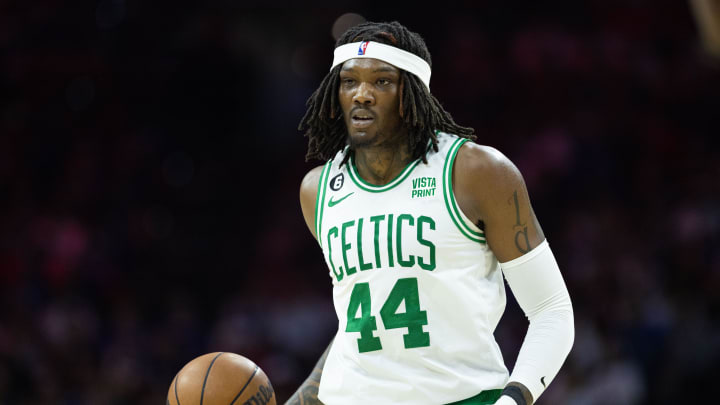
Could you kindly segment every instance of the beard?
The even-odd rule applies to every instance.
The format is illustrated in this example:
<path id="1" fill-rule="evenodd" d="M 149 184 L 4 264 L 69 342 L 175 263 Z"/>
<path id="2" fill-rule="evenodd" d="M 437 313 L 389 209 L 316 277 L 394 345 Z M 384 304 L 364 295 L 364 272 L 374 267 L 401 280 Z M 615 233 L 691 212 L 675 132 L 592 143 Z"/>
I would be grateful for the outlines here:
<path id="1" fill-rule="evenodd" d="M 383 135 L 379 132 L 372 136 L 365 136 L 355 137 L 348 135 L 348 142 L 350 149 L 355 150 L 358 148 L 368 147 L 375 146 L 378 137 Z"/>
<path id="2" fill-rule="evenodd" d="M 348 131 L 347 142 L 351 150 L 355 150 L 359 148 L 375 147 L 390 148 L 394 148 L 399 147 L 402 143 L 407 142 L 407 133 L 402 125 L 399 125 L 391 130 L 378 130 L 375 134 L 370 136 L 366 133 L 361 136 L 351 136 Z"/>

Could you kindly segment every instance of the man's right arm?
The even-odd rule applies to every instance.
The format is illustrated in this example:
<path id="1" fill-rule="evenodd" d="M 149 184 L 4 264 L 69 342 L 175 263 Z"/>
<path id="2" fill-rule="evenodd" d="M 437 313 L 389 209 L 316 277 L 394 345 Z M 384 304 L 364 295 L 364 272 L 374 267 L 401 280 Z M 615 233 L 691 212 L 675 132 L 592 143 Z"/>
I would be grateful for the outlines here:
<path id="1" fill-rule="evenodd" d="M 309 377 L 305 380 L 293 395 L 284 405 L 323 405 L 321 401 L 318 398 L 319 384 L 326 359 L 333 342 L 331 342 L 315 366 Z"/>
<path id="2" fill-rule="evenodd" d="M 323 166 L 318 166 L 306 174 L 301 184 L 300 191 L 300 202 L 304 219 L 308 228 L 313 236 L 317 239 L 315 228 L 315 207 L 320 178 L 323 170 Z M 322 405 L 322 403 L 317 397 L 323 368 L 332 343 L 331 343 L 320 358 L 310 375 L 284 405 Z"/>
<path id="3" fill-rule="evenodd" d="M 302 181 L 300 189 L 300 202 L 303 215 L 307 226 L 313 236 L 317 239 L 315 227 L 315 209 L 320 179 L 324 166 L 318 166 L 307 173 Z"/>

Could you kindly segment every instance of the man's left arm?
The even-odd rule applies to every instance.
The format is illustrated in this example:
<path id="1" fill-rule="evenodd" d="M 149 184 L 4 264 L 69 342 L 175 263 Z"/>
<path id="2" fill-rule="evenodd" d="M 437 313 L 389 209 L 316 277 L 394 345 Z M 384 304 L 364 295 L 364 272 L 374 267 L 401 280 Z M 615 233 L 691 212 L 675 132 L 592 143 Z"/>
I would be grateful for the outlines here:
<path id="1" fill-rule="evenodd" d="M 459 206 L 471 220 L 483 223 L 488 244 L 498 259 L 504 275 L 519 305 L 529 319 L 529 327 L 507 386 L 497 404 L 514 405 L 533 404 L 557 374 L 572 347 L 574 336 L 573 310 L 568 292 L 558 266 L 531 206 L 526 186 L 518 169 L 503 155 L 495 149 L 467 143 L 458 154 L 453 171 L 453 183 Z"/>

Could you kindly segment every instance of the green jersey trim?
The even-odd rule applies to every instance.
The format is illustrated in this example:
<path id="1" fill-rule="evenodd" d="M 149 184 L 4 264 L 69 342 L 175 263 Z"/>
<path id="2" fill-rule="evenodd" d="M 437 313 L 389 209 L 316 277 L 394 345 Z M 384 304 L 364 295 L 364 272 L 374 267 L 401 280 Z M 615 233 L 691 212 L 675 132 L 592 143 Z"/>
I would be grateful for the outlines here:
<path id="1" fill-rule="evenodd" d="M 470 398 L 449 404 L 447 405 L 485 405 L 494 404 L 501 395 L 502 393 L 502 389 L 496 389 L 494 390 L 486 390 L 475 396 Z"/>
<path id="2" fill-rule="evenodd" d="M 443 193 L 447 209 L 453 221 L 462 234 L 474 242 L 485 244 L 486 242 L 484 233 L 476 231 L 468 224 L 468 220 L 461 213 L 455 199 L 452 187 L 452 171 L 456 155 L 460 147 L 469 139 L 462 138 L 458 138 L 449 149 L 443 171 Z"/>
<path id="3" fill-rule="evenodd" d="M 353 182 L 362 190 L 375 193 L 387 191 L 395 187 L 404 181 L 421 160 L 418 159 L 410 163 L 392 180 L 387 184 L 380 186 L 371 184 L 362 179 L 358 173 L 354 160 L 354 156 L 351 155 L 348 173 Z"/>
<path id="4" fill-rule="evenodd" d="M 321 247 L 322 247 L 321 229 L 322 217 L 324 210 L 324 203 L 326 192 L 327 182 L 332 162 L 333 161 L 328 161 L 325 165 L 321 173 L 318 188 L 316 200 L 315 213 L 315 224 L 316 234 L 317 240 Z"/>
<path id="5" fill-rule="evenodd" d="M 350 159 L 349 170 L 348 170 L 350 177 L 357 186 L 363 190 L 370 192 L 382 192 L 393 188 L 405 180 L 416 166 L 423 160 L 419 158 L 407 165 L 395 178 L 385 185 L 379 186 L 371 184 L 362 179 L 357 171 L 354 160 L 354 155 L 350 155 Z M 428 143 L 426 153 L 429 152 L 433 145 L 432 140 L 429 140 Z M 345 147 L 345 152 L 347 151 L 349 147 Z M 435 131 L 436 135 L 440 131 Z"/>

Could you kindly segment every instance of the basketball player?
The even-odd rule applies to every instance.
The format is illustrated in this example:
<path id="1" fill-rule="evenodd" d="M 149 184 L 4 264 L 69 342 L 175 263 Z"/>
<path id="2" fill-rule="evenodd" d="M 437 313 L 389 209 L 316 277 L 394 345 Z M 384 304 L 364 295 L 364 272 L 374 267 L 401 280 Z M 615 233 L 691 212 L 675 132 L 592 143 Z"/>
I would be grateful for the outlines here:
<path id="1" fill-rule="evenodd" d="M 531 207 L 525 184 L 517 168 L 497 150 L 471 142 L 473 129 L 457 125 L 430 91 L 431 59 L 422 37 L 395 23 L 366 23 L 349 29 L 338 40 L 330 72 L 308 101 L 308 110 L 300 125 L 309 139 L 308 159 L 315 158 L 328 162 L 306 174 L 299 193 L 305 221 L 323 251 L 333 285 L 334 304 L 339 321 L 338 332 L 311 375 L 287 403 L 339 405 L 532 404 L 553 380 L 570 350 L 574 339 L 573 310 L 561 273 Z M 508 373 L 493 335 L 506 303 L 503 275 L 531 323 L 512 374 Z"/>

